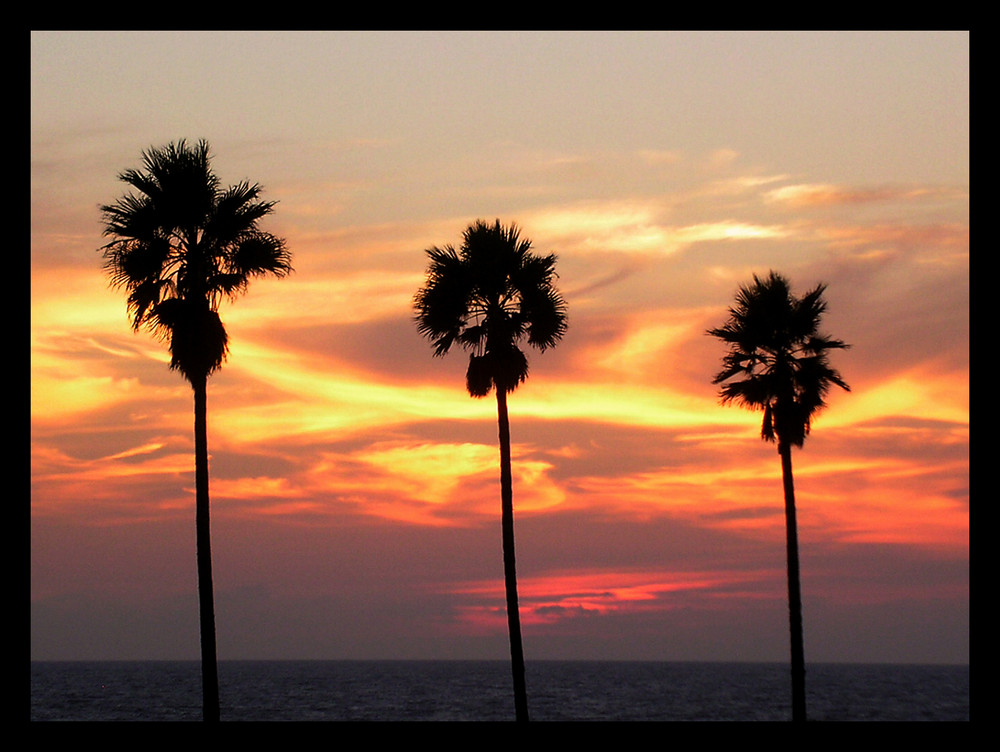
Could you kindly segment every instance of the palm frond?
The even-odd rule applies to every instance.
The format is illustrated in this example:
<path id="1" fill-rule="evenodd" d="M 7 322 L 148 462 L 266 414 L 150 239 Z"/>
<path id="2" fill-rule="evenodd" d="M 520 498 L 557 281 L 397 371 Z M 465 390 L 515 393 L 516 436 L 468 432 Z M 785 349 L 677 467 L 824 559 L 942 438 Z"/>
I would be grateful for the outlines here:
<path id="1" fill-rule="evenodd" d="M 283 277 L 292 272 L 291 257 L 284 240 L 268 233 L 254 231 L 241 236 L 228 258 L 228 265 L 232 272 L 246 280 L 250 278 L 268 275 Z"/>
<path id="2" fill-rule="evenodd" d="M 291 257 L 283 240 L 258 229 L 257 222 L 272 211 L 274 203 L 260 201 L 260 185 L 243 182 L 221 191 L 218 177 L 212 172 L 209 145 L 203 140 L 191 145 L 183 140 L 143 152 L 141 168 L 122 171 L 118 177 L 133 190 L 113 203 L 101 207 L 105 235 L 113 239 L 101 248 L 112 284 L 123 286 L 130 292 L 127 303 L 134 329 L 144 325 L 170 340 L 171 365 L 189 378 L 203 371 L 205 376 L 219 367 L 225 357 L 228 339 L 216 309 L 222 296 L 233 297 L 244 290 L 251 278 L 266 275 L 283 276 L 291 272 Z"/>
<path id="3" fill-rule="evenodd" d="M 414 299 L 417 327 L 420 334 L 431 339 L 435 347 L 435 356 L 446 354 L 465 328 L 470 315 L 471 278 L 466 265 L 451 245 L 443 248 L 433 247 L 425 251 L 430 260 L 427 273 L 427 282 L 417 293 Z"/>
<path id="4" fill-rule="evenodd" d="M 826 307 L 823 297 L 825 285 L 818 285 L 799 299 L 794 296 L 786 279 L 772 271 L 764 279 L 754 275 L 752 283 L 739 288 L 725 324 L 706 332 L 728 344 L 722 367 L 712 381 L 721 385 L 720 398 L 723 403 L 734 402 L 751 409 L 763 411 L 762 438 L 769 441 L 779 440 L 800 447 L 809 432 L 812 418 L 826 406 L 825 397 L 831 385 L 850 390 L 839 374 L 828 365 L 827 350 L 849 347 L 843 341 L 830 338 L 818 332 Z"/>
<path id="5" fill-rule="evenodd" d="M 566 304 L 554 286 L 556 257 L 552 254 L 540 256 L 531 253 L 531 241 L 521 237 L 518 226 L 478 220 L 464 230 L 462 246 L 457 250 L 450 246 L 426 250 L 429 260 L 425 285 L 413 297 L 418 332 L 432 341 L 435 355 L 444 355 L 456 342 L 471 353 L 466 387 L 473 396 L 484 396 L 493 388 L 511 391 L 526 379 L 528 370 L 527 358 L 518 346 L 522 340 L 542 351 L 555 345 L 566 332 Z"/>

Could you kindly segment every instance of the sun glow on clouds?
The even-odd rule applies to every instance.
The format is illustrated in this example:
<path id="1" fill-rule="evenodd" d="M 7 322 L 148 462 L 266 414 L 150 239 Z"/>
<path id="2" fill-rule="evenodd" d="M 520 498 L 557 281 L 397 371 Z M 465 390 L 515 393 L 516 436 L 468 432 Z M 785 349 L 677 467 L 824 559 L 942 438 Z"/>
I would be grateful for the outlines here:
<path id="1" fill-rule="evenodd" d="M 419 273 L 376 269 L 345 273 L 319 273 L 306 282 L 297 278 L 309 272 L 295 271 L 296 278 L 281 284 L 270 280 L 265 291 L 255 290 L 245 299 L 239 301 L 227 310 L 226 321 L 231 325 L 239 325 L 245 322 L 257 326 L 272 324 L 278 327 L 307 327 L 311 325 L 352 324 L 398 316 L 400 309 L 406 306 L 423 279 Z"/>
<path id="2" fill-rule="evenodd" d="M 532 232 L 554 244 L 570 245 L 576 253 L 613 252 L 664 255 L 676 254 L 697 243 L 730 240 L 755 240 L 781 238 L 789 233 L 779 225 L 760 225 L 728 219 L 719 221 L 682 225 L 673 225 L 666 222 L 664 216 L 669 210 L 668 206 L 642 201 L 595 204 L 591 203 L 566 207 L 552 207 L 528 214 Z"/>
<path id="3" fill-rule="evenodd" d="M 679 315 L 669 312 L 653 312 L 646 314 L 620 314 L 616 323 L 620 334 L 610 344 L 585 349 L 578 357 L 581 363 L 587 362 L 590 368 L 604 371 L 619 380 L 626 381 L 645 378 L 656 371 L 655 367 L 659 360 L 669 357 L 669 353 L 695 334 L 702 334 L 697 330 L 697 318 L 692 323 L 692 317 L 686 312 Z"/>
<path id="4" fill-rule="evenodd" d="M 325 440 L 422 421 L 496 421 L 493 401 L 469 399 L 461 384 L 387 377 L 340 358 L 335 351 L 303 351 L 255 339 L 254 330 L 334 322 L 349 324 L 394 317 L 401 320 L 421 276 L 415 272 L 372 269 L 309 280 L 292 278 L 262 285 L 225 311 L 226 320 L 237 333 L 224 372 L 230 383 L 261 383 L 261 398 L 251 407 L 221 389 L 210 389 L 212 445 L 222 452 Z M 295 477 L 281 479 L 258 474 L 213 480 L 220 503 L 235 512 L 241 497 L 252 502 L 241 507 L 277 517 L 331 514 L 331 498 L 371 515 L 429 525 L 454 524 L 456 504 L 483 518 L 495 515 L 496 448 L 490 445 L 405 442 L 374 444 L 319 472 L 319 464 Z M 512 419 L 581 420 L 594 424 L 652 428 L 732 427 L 754 448 L 760 418 L 741 410 L 720 408 L 711 388 L 692 395 L 657 379 L 660 364 L 683 356 L 685 343 L 697 334 L 703 311 L 634 312 L 626 308 L 614 318 L 619 334 L 606 345 L 579 348 L 569 360 L 580 367 L 529 381 L 512 399 Z M 554 465 L 525 453 L 517 458 L 518 508 L 528 513 L 554 507 L 606 505 L 633 514 L 666 513 L 732 529 L 778 534 L 779 516 L 742 515 L 742 488 L 760 483 L 770 504 L 776 470 L 772 453 L 760 450 L 766 460 L 737 468 L 696 466 L 607 478 L 575 477 L 572 493 L 551 479 Z M 781 238 L 786 232 L 775 225 L 722 222 L 661 226 L 652 205 L 622 204 L 539 213 L 531 227 L 556 235 L 581 231 L 573 252 L 597 248 L 594 238 L 650 237 L 650 243 L 625 241 L 621 248 L 649 250 L 715 240 Z M 102 363 L 68 358 L 55 328 L 33 330 L 33 416 L 38 426 L 150 394 L 138 378 L 113 376 Z M 925 372 L 901 373 L 842 398 L 821 417 L 821 430 L 848 429 L 890 416 L 915 415 L 963 424 L 968 422 L 968 386 Z M 121 301 L 103 287 L 71 301 L 56 296 L 56 276 L 36 275 L 49 292 L 39 298 L 37 322 L 64 326 L 83 349 L 165 370 L 166 351 L 153 337 L 129 332 Z M 107 473 L 119 478 L 191 472 L 182 448 L 166 462 L 148 444 L 110 456 Z M 827 515 L 830 530 L 887 540 L 933 540 L 932 529 L 922 524 L 901 533 L 896 522 L 869 518 L 861 525 Z M 961 531 L 961 508 L 947 507 L 945 494 L 936 492 L 925 502 L 945 514 L 950 539 Z M 169 398 L 177 399 L 182 420 L 175 429 L 188 431 L 190 395 L 179 376 Z M 96 311 L 97 319 L 68 324 L 77 309 Z M 697 512 L 712 497 L 716 515 L 708 522 Z M 882 471 L 883 466 L 855 462 L 855 473 Z M 125 466 L 119 462 L 149 453 L 149 463 Z M 389 241 L 381 252 L 391 267 L 395 246 Z M 735 433 L 723 434 L 726 445 L 740 444 Z M 799 471 L 807 479 L 813 471 L 804 463 Z M 835 476 L 849 475 L 850 459 Z M 902 471 L 877 476 L 899 480 Z M 92 468 L 77 480 L 98 477 Z M 414 347 L 427 347 L 414 335 Z"/>
<path id="5" fill-rule="evenodd" d="M 953 200 L 966 198 L 964 192 L 941 188 L 886 186 L 875 188 L 854 188 L 829 184 L 796 184 L 773 189 L 764 195 L 766 201 L 786 204 L 792 207 L 831 206 L 836 205 L 899 201 L 906 202 L 922 199 L 938 199 Z"/>
<path id="6" fill-rule="evenodd" d="M 250 409 L 224 403 L 214 405 L 212 423 L 237 443 L 263 440 L 267 435 L 302 435 L 361 431 L 367 427 L 397 425 L 416 420 L 496 420 L 493 400 L 471 400 L 460 383 L 416 383 L 358 370 L 357 365 L 336 359 L 336 353 L 321 356 L 245 339 L 233 341 L 227 370 L 255 378 L 264 373 L 274 396 Z M 561 376 L 557 374 L 531 381 L 515 393 L 511 405 L 512 415 L 553 420 L 573 418 L 630 425 L 695 425 L 707 421 L 723 424 L 745 424 L 746 418 L 737 411 L 720 410 L 711 389 L 696 397 L 672 390 L 647 376 L 633 383 L 622 375 L 631 368 L 633 374 L 644 374 L 655 365 L 656 354 L 673 346 L 692 331 L 690 322 L 676 317 L 654 317 L 635 326 L 625 325 L 623 337 L 606 349 L 579 358 L 591 364 L 592 375 Z M 425 346 L 414 336 L 415 346 Z M 463 360 L 462 353 L 449 356 Z"/>
<path id="7" fill-rule="evenodd" d="M 551 479 L 555 465 L 522 449 L 515 458 L 518 509 L 526 513 L 567 506 L 616 508 L 625 515 L 666 514 L 710 526 L 779 538 L 782 524 L 778 506 L 773 504 L 777 467 L 772 452 L 757 447 L 759 416 L 741 410 L 720 408 L 711 388 L 693 396 L 656 380 L 659 364 L 679 355 L 701 319 L 684 311 L 619 315 L 620 335 L 608 344 L 578 351 L 573 360 L 586 367 L 533 380 L 517 392 L 511 404 L 512 419 L 581 420 L 594 424 L 670 429 L 729 426 L 735 433 L 714 434 L 711 444 L 749 448 L 751 461 L 729 467 L 696 465 L 612 476 L 574 477 L 571 486 Z M 220 452 L 318 442 L 421 421 L 474 420 L 490 426 L 496 421 L 493 400 L 471 400 L 459 383 L 416 383 L 369 372 L 330 353 L 310 353 L 259 341 L 249 334 L 263 322 L 247 311 L 233 325 L 252 327 L 234 341 L 225 374 L 233 385 L 249 379 L 266 384 L 257 403 L 248 405 L 222 387 L 210 389 L 212 446 Z M 319 463 L 288 479 L 255 474 L 240 478 L 215 478 L 213 484 L 222 512 L 291 518 L 334 516 L 343 503 L 367 516 L 438 526 L 494 517 L 498 450 L 492 445 L 403 441 L 373 444 L 321 469 Z M 821 431 L 843 430 L 889 417 L 914 414 L 962 424 L 968 421 L 968 386 L 943 381 L 931 373 L 903 374 L 842 398 L 819 418 Z M 74 408 L 82 413 L 142 395 L 139 380 L 114 381 L 97 366 L 90 381 L 78 363 L 66 364 L 36 346 L 36 420 L 55 420 Z M 896 513 L 878 516 L 877 493 L 854 492 L 858 508 L 834 502 L 821 516 L 830 534 L 846 539 L 928 542 L 935 540 L 935 530 L 915 514 L 904 532 L 900 523 L 911 514 Z M 103 473 L 118 478 L 148 478 L 163 474 L 187 478 L 191 464 L 183 448 L 163 459 L 162 442 L 151 442 L 109 455 L 102 470 L 92 467 L 68 482 L 76 488 Z M 837 487 L 837 478 L 862 475 L 900 482 L 906 468 L 846 459 L 830 473 L 819 470 L 809 452 L 796 470 L 805 483 L 815 476 L 815 487 Z M 147 335 L 127 333 L 112 341 L 88 340 L 94 351 L 146 361 L 164 370 L 164 349 Z M 937 510 L 943 521 L 936 538 L 961 538 L 963 507 L 952 504 L 944 491 L 925 494 L 922 511 Z M 171 398 L 177 399 L 182 420 L 175 429 L 186 431 L 190 421 L 188 391 L 179 376 Z M 774 507 L 766 516 L 756 512 L 763 502 Z M 805 501 L 813 491 L 806 485 L 801 492 Z M 691 433 L 692 446 L 704 443 Z M 149 462 L 134 463 L 148 453 Z"/>
<path id="8" fill-rule="evenodd" d="M 331 358 L 322 358 L 260 346 L 245 341 L 232 344 L 229 368 L 254 379 L 259 374 L 267 374 L 266 381 L 275 396 L 265 404 L 257 405 L 251 410 L 232 404 L 219 404 L 213 413 L 212 423 L 236 444 L 297 435 L 330 436 L 361 431 L 377 426 L 385 427 L 422 419 L 468 419 L 489 415 L 489 404 L 482 401 L 471 400 L 456 388 L 424 384 L 393 383 Z"/>
<path id="9" fill-rule="evenodd" d="M 852 394 L 850 399 L 837 398 L 837 410 L 825 410 L 821 415 L 823 425 L 829 428 L 856 425 L 886 417 L 914 415 L 929 420 L 938 420 L 959 425 L 967 425 L 969 420 L 969 382 L 964 374 L 935 373 L 931 368 L 919 368 L 909 372 L 903 372 L 868 386 L 863 392 Z"/>
<path id="10" fill-rule="evenodd" d="M 137 392 L 139 388 L 137 379 L 125 379 L 117 380 L 105 375 L 89 376 L 63 368 L 60 364 L 53 362 L 46 364 L 33 358 L 33 369 L 31 399 L 31 412 L 33 420 L 39 422 L 56 421 L 84 415 L 95 409 L 108 405 L 110 394 L 124 395 Z"/>
<path id="11" fill-rule="evenodd" d="M 498 458 L 496 449 L 485 445 L 444 443 L 428 444 L 405 444 L 398 442 L 376 444 L 364 450 L 352 454 L 352 459 L 362 463 L 382 499 L 393 498 L 397 502 L 389 506 L 383 501 L 377 513 L 382 516 L 401 518 L 413 522 L 442 522 L 441 511 L 453 509 L 456 504 L 462 506 L 464 515 L 472 511 L 482 512 L 484 503 L 492 500 L 492 494 L 470 493 L 472 489 L 489 484 L 496 477 Z M 421 513 L 433 509 L 435 515 Z"/>
<path id="12" fill-rule="evenodd" d="M 844 543 L 901 544 L 943 548 L 967 546 L 969 537 L 967 483 L 964 488 L 958 485 L 966 464 L 960 460 L 940 462 L 917 470 L 909 462 L 889 461 L 859 467 L 854 463 L 846 463 L 844 468 L 831 473 L 819 469 L 799 474 L 803 481 L 797 493 L 803 541 L 817 538 Z M 894 490 L 890 497 L 885 491 L 890 488 Z"/>
<path id="13" fill-rule="evenodd" d="M 522 622 L 526 627 L 540 627 L 578 618 L 661 611 L 689 607 L 693 600 L 710 601 L 724 594 L 729 598 L 742 591 L 742 597 L 755 597 L 753 584 L 780 576 L 779 572 L 692 572 L 622 571 L 594 570 L 533 576 L 520 575 L 518 579 L 519 608 Z M 506 614 L 503 608 L 504 592 L 502 581 L 488 580 L 481 582 L 460 584 L 451 591 L 461 602 L 456 611 L 459 621 L 470 629 L 491 631 L 506 622 Z"/>
<path id="14" fill-rule="evenodd" d="M 32 278 L 30 359 L 31 377 L 31 413 L 33 420 L 50 422 L 76 418 L 116 400 L 140 390 L 138 379 L 132 375 L 121 377 L 110 375 L 104 364 L 95 360 L 94 355 L 100 353 L 123 359 L 134 358 L 147 347 L 152 350 L 156 344 L 117 347 L 103 340 L 101 333 L 109 328 L 109 321 L 120 322 L 124 320 L 123 303 L 108 293 L 106 286 L 94 283 L 93 275 L 87 275 L 71 270 L 57 269 L 34 272 Z"/>
<path id="15" fill-rule="evenodd" d="M 478 444 L 454 444 L 450 443 L 416 444 L 391 442 L 386 444 L 376 444 L 367 450 L 351 455 L 355 459 L 367 463 L 378 477 L 393 485 L 393 490 L 410 498 L 429 505 L 454 504 L 464 505 L 466 511 L 475 510 L 491 519 L 496 513 L 495 487 L 499 471 L 499 456 L 497 447 Z M 518 509 L 525 512 L 537 511 L 558 505 L 564 497 L 564 492 L 546 476 L 553 467 L 550 463 L 524 456 L 524 452 L 516 444 L 512 446 L 514 483 L 519 487 Z M 484 494 L 476 489 L 484 487 L 491 489 Z"/>
<path id="16" fill-rule="evenodd" d="M 81 458 L 48 446 L 40 441 L 33 441 L 31 451 L 33 474 L 32 515 L 82 520 L 98 525 L 118 525 L 142 519 L 161 518 L 179 509 L 193 508 L 194 500 L 191 473 L 192 469 L 191 448 L 169 439 L 135 447 L 105 457 Z"/>

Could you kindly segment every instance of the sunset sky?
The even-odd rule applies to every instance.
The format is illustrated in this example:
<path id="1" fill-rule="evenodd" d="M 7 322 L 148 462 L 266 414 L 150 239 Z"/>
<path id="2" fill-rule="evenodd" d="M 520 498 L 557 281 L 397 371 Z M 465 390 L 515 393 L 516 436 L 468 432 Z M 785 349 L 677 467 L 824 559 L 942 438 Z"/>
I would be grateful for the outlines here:
<path id="1" fill-rule="evenodd" d="M 123 291 L 110 287 L 102 267 L 100 207 L 125 193 L 118 172 L 141 164 L 141 151 L 177 140 L 208 139 L 221 182 L 258 181 L 278 207 L 263 227 L 287 240 L 296 272 L 286 279 L 259 281 L 221 312 L 232 341 L 228 362 L 209 382 L 209 437 L 219 658 L 507 658 L 501 555 L 496 402 L 467 396 L 461 350 L 438 359 L 413 325 L 412 298 L 423 281 L 428 246 L 452 244 L 475 219 L 517 223 L 539 253 L 554 252 L 570 328 L 558 348 L 530 355 L 531 378 L 510 398 L 518 572 L 526 661 L 534 658 L 787 661 L 788 647 L 783 508 L 779 456 L 759 438 L 760 415 L 720 404 L 713 376 L 725 350 L 706 330 L 723 323 L 738 286 L 772 269 L 788 277 L 797 293 L 827 283 L 825 331 L 853 345 L 831 358 L 853 391 L 833 393 L 795 460 L 807 661 L 967 662 L 969 658 L 969 37 L 967 33 L 661 32 L 35 32 L 31 33 L 31 657 L 35 659 L 173 659 L 199 656 L 195 563 L 192 393 L 155 337 L 130 329 Z"/>

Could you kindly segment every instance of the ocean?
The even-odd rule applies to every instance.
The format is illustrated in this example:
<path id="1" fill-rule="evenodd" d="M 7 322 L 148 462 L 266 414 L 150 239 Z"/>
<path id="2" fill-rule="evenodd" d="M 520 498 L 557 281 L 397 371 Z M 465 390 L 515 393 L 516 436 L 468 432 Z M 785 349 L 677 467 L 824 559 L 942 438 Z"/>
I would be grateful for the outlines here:
<path id="1" fill-rule="evenodd" d="M 513 721 L 513 704 L 509 664 L 504 661 L 221 661 L 219 668 L 222 721 Z M 790 682 L 787 664 L 663 662 L 539 661 L 526 666 L 531 721 L 785 721 L 790 719 Z M 149 662 L 31 662 L 31 721 L 201 721 L 200 667 L 197 661 L 153 661 Z M 810 721 L 970 721 L 969 666 L 814 664 L 807 666 L 807 712 Z"/>

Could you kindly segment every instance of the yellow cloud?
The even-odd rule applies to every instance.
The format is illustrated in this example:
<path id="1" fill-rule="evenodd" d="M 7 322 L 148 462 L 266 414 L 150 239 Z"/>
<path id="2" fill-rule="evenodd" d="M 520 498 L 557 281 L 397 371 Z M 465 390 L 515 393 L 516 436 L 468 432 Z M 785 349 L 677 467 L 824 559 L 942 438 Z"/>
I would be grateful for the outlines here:
<path id="1" fill-rule="evenodd" d="M 969 387 L 967 374 L 935 374 L 929 371 L 919 370 L 908 373 L 901 373 L 873 386 L 860 391 L 853 391 L 849 396 L 837 395 L 836 408 L 821 413 L 817 418 L 826 427 L 841 427 L 879 420 L 885 418 L 908 417 L 966 424 L 969 420 Z"/>
<path id="2" fill-rule="evenodd" d="M 710 222 L 685 225 L 673 225 L 665 223 L 662 217 L 667 207 L 654 201 L 637 202 L 621 201 L 615 202 L 579 204 L 571 207 L 550 208 L 530 214 L 528 221 L 533 233 L 545 238 L 548 244 L 558 245 L 564 253 L 568 247 L 579 252 L 615 252 L 657 254 L 669 254 L 678 252 L 696 243 L 729 240 L 754 240 L 785 237 L 789 231 L 782 226 L 757 224 L 726 219 Z"/>

